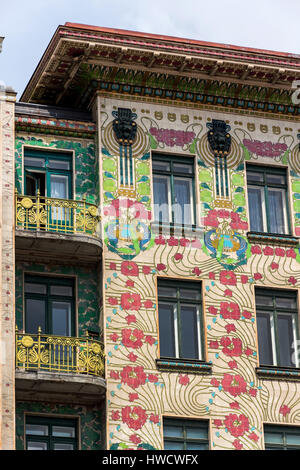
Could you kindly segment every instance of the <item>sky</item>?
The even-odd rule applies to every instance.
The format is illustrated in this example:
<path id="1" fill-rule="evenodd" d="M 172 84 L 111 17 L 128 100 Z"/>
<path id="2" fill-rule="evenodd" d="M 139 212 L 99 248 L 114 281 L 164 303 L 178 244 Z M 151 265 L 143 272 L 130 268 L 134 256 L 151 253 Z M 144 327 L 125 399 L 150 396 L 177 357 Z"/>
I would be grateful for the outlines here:
<path id="1" fill-rule="evenodd" d="M 150 0 L 59 0 L 0 0 L 0 36 L 5 36 L 0 57 L 0 83 L 13 87 L 19 99 L 54 33 L 58 25 L 70 22 L 174 36 L 205 41 L 300 54 L 300 34 L 299 30 L 300 0 Z"/>

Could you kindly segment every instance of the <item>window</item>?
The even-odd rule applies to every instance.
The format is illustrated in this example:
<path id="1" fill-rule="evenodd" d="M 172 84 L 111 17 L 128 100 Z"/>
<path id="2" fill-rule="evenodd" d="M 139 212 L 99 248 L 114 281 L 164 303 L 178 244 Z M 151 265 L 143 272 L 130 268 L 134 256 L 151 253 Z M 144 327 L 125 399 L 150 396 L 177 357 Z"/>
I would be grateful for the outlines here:
<path id="1" fill-rule="evenodd" d="M 158 304 L 159 324 L 160 346 L 160 356 L 166 358 L 179 358 L 203 360 L 202 334 L 203 332 L 201 308 L 201 294 L 200 283 L 184 281 L 180 282 L 158 279 Z"/>
<path id="2" fill-rule="evenodd" d="M 193 158 L 170 157 L 163 155 L 153 154 L 152 162 L 153 174 L 154 210 L 155 221 L 162 223 L 170 223 L 184 225 L 191 225 L 195 224 L 195 205 L 194 172 L 194 162 Z"/>
<path id="3" fill-rule="evenodd" d="M 251 165 L 247 165 L 248 205 L 249 203 L 250 226 L 250 230 L 256 232 L 261 232 L 277 234 L 289 234 L 290 232 L 288 213 L 287 190 L 287 178 L 285 169 L 270 167 L 263 167 Z"/>
<path id="4" fill-rule="evenodd" d="M 265 365 L 283 367 L 299 367 L 296 343 L 298 336 L 298 324 L 297 295 L 295 291 L 273 290 L 269 290 L 256 288 L 256 305 L 259 353 L 260 364 Z"/>
<path id="5" fill-rule="evenodd" d="M 287 426 L 264 425 L 264 430 L 265 450 L 300 450 L 300 427 Z"/>
<path id="6" fill-rule="evenodd" d="M 53 198 L 71 199 L 72 195 L 72 161 L 70 153 L 55 153 L 44 151 L 38 151 L 34 149 L 25 149 L 24 162 L 24 178 L 25 182 L 24 193 L 30 196 L 36 196 L 38 190 L 41 196 L 45 196 Z"/>
<path id="7" fill-rule="evenodd" d="M 77 421 L 74 419 L 69 419 L 29 416 L 26 419 L 26 450 L 77 450 Z"/>
<path id="8" fill-rule="evenodd" d="M 164 418 L 163 421 L 164 446 L 164 450 L 209 450 L 208 431 L 208 421 L 202 421 L 168 418 Z"/>
<path id="9" fill-rule="evenodd" d="M 25 332 L 34 334 L 38 332 L 38 328 L 41 327 L 41 332 L 45 334 L 51 334 L 61 336 L 74 336 L 75 331 L 74 318 L 74 283 L 73 279 L 66 279 L 58 277 L 49 278 L 41 276 L 37 276 L 25 275 Z"/>

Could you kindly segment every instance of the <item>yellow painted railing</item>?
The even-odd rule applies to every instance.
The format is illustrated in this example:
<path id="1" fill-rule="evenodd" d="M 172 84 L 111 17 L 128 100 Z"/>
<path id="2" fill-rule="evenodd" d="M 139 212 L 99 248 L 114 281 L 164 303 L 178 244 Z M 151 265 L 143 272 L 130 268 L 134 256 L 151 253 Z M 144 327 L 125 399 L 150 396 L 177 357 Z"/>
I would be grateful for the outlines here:
<path id="1" fill-rule="evenodd" d="M 100 220 L 97 206 L 86 202 L 85 200 L 81 201 L 46 197 L 42 196 L 38 192 L 36 196 L 19 195 L 16 190 L 15 200 L 16 216 L 16 227 L 21 227 L 26 230 L 34 230 L 55 232 L 62 233 L 84 233 L 92 235 L 97 235 L 97 226 Z"/>
<path id="2" fill-rule="evenodd" d="M 37 334 L 30 334 L 19 332 L 16 327 L 16 368 L 21 368 L 27 370 L 39 370 L 51 372 L 85 374 L 104 377 L 104 348 L 102 343 L 93 339 L 89 338 L 88 334 L 84 337 L 66 337 L 42 334 L 40 328 Z"/>

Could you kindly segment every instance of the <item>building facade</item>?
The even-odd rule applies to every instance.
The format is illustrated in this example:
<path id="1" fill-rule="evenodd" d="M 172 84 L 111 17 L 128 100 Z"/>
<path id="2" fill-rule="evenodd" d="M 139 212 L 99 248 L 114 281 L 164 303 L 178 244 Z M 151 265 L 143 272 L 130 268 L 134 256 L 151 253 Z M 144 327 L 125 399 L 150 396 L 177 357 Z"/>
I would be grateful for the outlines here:
<path id="1" fill-rule="evenodd" d="M 6 360 L 1 364 L 2 448 L 33 449 L 258 449 L 300 446 L 300 371 L 298 354 L 300 263 L 300 205 L 299 107 L 293 103 L 293 82 L 299 77 L 300 57 L 294 55 L 67 23 L 59 26 L 16 107 L 11 99 L 1 105 L 2 211 L 1 241 L 2 265 L 2 339 L 7 343 Z"/>

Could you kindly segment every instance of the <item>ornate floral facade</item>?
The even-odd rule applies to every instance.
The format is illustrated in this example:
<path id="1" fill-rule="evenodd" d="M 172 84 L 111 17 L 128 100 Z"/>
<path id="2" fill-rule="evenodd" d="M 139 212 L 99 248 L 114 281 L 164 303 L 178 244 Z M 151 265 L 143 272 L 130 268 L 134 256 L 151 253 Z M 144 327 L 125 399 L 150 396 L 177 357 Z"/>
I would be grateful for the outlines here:
<path id="1" fill-rule="evenodd" d="M 300 368 L 298 359 L 300 262 L 300 203 L 299 106 L 293 103 L 293 82 L 299 78 L 300 58 L 295 55 L 67 23 L 58 28 L 14 110 L 1 108 L 2 196 L 7 222 L 15 227 L 12 240 L 2 232 L 2 298 L 1 329 L 4 343 L 10 338 L 2 373 L 2 448 L 109 449 L 236 449 L 255 450 L 269 448 L 275 435 L 283 446 L 296 445 L 300 442 Z M 13 161 L 15 181 L 8 179 Z M 10 128 L 9 115 L 14 117 L 15 131 Z"/>

